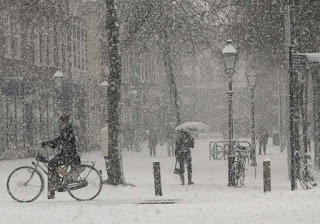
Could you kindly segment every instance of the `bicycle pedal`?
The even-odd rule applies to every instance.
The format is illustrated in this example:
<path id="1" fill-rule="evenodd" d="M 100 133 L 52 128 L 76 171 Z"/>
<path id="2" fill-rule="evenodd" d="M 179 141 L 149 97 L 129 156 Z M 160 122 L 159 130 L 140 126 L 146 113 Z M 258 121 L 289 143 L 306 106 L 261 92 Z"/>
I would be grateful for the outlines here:
<path id="1" fill-rule="evenodd" d="M 65 192 L 67 190 L 63 187 L 60 187 L 56 189 L 58 192 Z"/>

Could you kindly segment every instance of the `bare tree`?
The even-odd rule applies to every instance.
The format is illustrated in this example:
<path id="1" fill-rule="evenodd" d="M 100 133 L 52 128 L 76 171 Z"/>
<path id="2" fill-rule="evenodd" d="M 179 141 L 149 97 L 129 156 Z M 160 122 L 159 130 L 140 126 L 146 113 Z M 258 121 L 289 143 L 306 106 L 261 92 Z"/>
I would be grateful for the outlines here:
<path id="1" fill-rule="evenodd" d="M 120 113 L 119 108 L 120 99 L 121 77 L 121 57 L 119 53 L 119 24 L 115 8 L 115 4 L 114 0 L 106 0 L 107 16 L 106 15 L 107 21 L 106 26 L 108 41 L 108 50 L 110 70 L 108 94 L 108 116 L 109 138 L 109 156 L 111 164 L 110 169 L 108 173 L 108 179 L 110 184 L 117 185 L 123 183 L 123 181 L 121 157 L 118 140 L 119 130 L 119 123 Z"/>
<path id="2" fill-rule="evenodd" d="M 220 48 L 217 47 L 220 43 L 217 33 L 221 28 L 221 24 L 219 14 L 223 14 L 226 5 L 219 1 L 209 0 L 205 1 L 179 0 L 175 1 L 171 0 L 139 0 L 123 1 L 119 0 L 120 23 L 123 28 L 121 36 L 122 48 L 126 49 L 129 46 L 135 44 L 135 47 L 140 46 L 140 49 L 135 49 L 139 51 L 155 49 L 159 49 L 163 60 L 167 77 L 170 92 L 171 100 L 175 115 L 176 124 L 179 125 L 181 120 L 178 99 L 178 92 L 174 67 L 179 63 L 179 58 L 191 57 L 196 61 L 196 55 L 205 49 L 211 48 L 214 54 L 220 54 Z M 216 15 L 215 18 L 212 14 Z"/>

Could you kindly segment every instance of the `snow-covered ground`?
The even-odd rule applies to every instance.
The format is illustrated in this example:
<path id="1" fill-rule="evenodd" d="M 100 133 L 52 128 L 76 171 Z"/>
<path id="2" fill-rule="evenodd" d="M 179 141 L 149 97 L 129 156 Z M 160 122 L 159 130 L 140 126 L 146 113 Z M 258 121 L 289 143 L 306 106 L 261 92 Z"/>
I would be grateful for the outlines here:
<path id="1" fill-rule="evenodd" d="M 46 189 L 37 200 L 31 203 L 18 203 L 11 199 L 6 190 L 6 181 L 10 172 L 18 166 L 31 164 L 32 159 L 0 161 L 0 223 L 14 224 L 19 223 L 27 224 L 48 223 L 62 223 L 66 224 L 73 223 L 81 224 L 114 223 L 138 224 L 149 223 L 181 223 L 185 224 L 194 223 L 318 223 L 320 218 L 320 189 L 302 190 L 298 184 L 298 191 L 291 192 L 286 161 L 286 152 L 280 153 L 279 148 L 268 144 L 266 156 L 257 156 L 258 165 L 255 178 L 253 167 L 248 166 L 244 188 L 227 187 L 227 160 L 209 160 L 208 151 L 210 139 L 198 139 L 192 152 L 193 158 L 193 175 L 194 185 L 180 185 L 179 177 L 173 173 L 175 159 L 166 155 L 166 145 L 157 148 L 157 157 L 150 157 L 145 143 L 141 152 L 123 152 L 123 159 L 126 181 L 135 185 L 135 187 L 114 186 L 104 185 L 100 195 L 95 200 L 88 202 L 77 202 L 66 193 L 56 193 L 56 199 L 52 200 L 46 199 Z M 263 193 L 262 168 L 262 160 L 268 157 L 271 161 L 271 177 L 272 191 L 268 193 Z M 163 196 L 154 196 L 153 161 L 159 161 L 161 165 L 162 188 Z M 83 155 L 83 160 L 92 160 L 97 161 L 97 167 L 104 171 L 104 160 L 99 152 L 91 152 Z M 171 198 L 177 202 L 173 204 L 142 204 L 151 200 L 166 200 Z"/>

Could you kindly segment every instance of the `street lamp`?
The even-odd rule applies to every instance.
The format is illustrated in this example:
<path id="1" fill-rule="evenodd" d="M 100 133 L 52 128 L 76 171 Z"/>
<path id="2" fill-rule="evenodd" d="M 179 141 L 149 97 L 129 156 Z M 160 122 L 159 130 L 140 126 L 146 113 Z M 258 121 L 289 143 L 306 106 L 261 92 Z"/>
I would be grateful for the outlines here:
<path id="1" fill-rule="evenodd" d="M 64 76 L 64 74 L 59 70 L 55 72 L 53 76 L 52 76 L 54 80 L 56 85 L 57 99 L 57 110 L 58 114 L 61 114 L 63 109 L 62 106 L 61 98 L 62 96 L 62 83 Z"/>
<path id="2" fill-rule="evenodd" d="M 102 110 L 102 120 L 104 121 L 100 123 L 102 124 L 100 125 L 105 126 L 107 118 L 107 101 L 105 99 L 106 94 L 107 96 L 107 92 L 109 85 L 109 83 L 105 80 L 101 82 L 100 85 L 102 93 L 102 103 L 103 101 L 102 105 L 103 109 Z"/>
<path id="3" fill-rule="evenodd" d="M 59 115 L 61 114 L 63 109 L 62 106 L 61 100 L 62 92 L 62 83 L 64 76 L 64 74 L 59 70 L 57 70 L 52 77 L 54 80 L 55 84 L 56 100 L 54 101 L 55 107 L 56 109 L 57 107 L 57 114 Z M 48 175 L 48 199 L 54 199 L 55 197 L 55 191 L 53 191 L 49 189 L 53 189 L 53 182 L 51 178 L 52 178 L 53 174 L 49 168 Z M 56 123 L 57 125 L 57 121 L 56 119 Z M 58 117 L 56 116 L 55 116 L 56 118 Z"/>
<path id="4" fill-rule="evenodd" d="M 252 153 L 252 157 L 251 166 L 257 167 L 256 158 L 256 144 L 255 137 L 256 139 L 255 132 L 255 117 L 254 98 L 254 91 L 256 86 L 256 82 L 257 74 L 252 72 L 250 68 L 249 72 L 246 72 L 247 80 L 249 85 L 251 96 L 251 117 L 252 121 L 251 128 L 251 137 Z"/>
<path id="5" fill-rule="evenodd" d="M 233 184 L 231 169 L 235 159 L 233 151 L 233 117 L 232 98 L 233 94 L 232 87 L 232 77 L 234 73 L 234 69 L 237 61 L 237 53 L 236 49 L 232 46 L 232 42 L 229 38 L 229 40 L 227 40 L 227 44 L 225 47 L 222 51 L 223 60 L 225 68 L 225 72 L 228 77 L 228 90 L 227 95 L 228 93 L 229 113 L 228 115 L 229 119 L 229 138 L 228 159 L 228 186 L 232 186 Z"/>
<path id="6" fill-rule="evenodd" d="M 59 70 L 55 72 L 53 76 L 54 79 L 57 85 L 57 87 L 61 88 L 63 77 L 64 79 L 64 74 Z"/>

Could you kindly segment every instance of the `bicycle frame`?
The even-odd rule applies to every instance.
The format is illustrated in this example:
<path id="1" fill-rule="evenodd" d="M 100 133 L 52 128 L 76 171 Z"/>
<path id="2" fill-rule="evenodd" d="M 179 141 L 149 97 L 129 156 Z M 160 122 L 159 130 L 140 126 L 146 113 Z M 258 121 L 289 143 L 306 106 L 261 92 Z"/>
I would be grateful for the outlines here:
<path id="1" fill-rule="evenodd" d="M 246 155 L 244 155 L 244 152 L 237 150 L 236 151 L 237 156 L 236 157 L 236 161 L 240 162 L 243 166 L 244 168 L 245 166 L 247 158 L 249 161 L 249 158 L 247 154 L 247 151 L 246 153 L 245 151 Z"/>
<path id="2" fill-rule="evenodd" d="M 308 165 L 307 160 L 306 158 L 302 158 L 301 154 L 297 152 L 295 154 L 295 159 L 296 171 L 299 172 L 301 168 L 306 168 L 307 166 Z"/>
<path id="3" fill-rule="evenodd" d="M 219 146 L 223 148 L 223 152 L 227 157 L 228 153 L 229 147 L 230 142 L 229 141 L 221 140 L 223 141 L 219 141 L 213 142 L 212 140 L 209 144 L 209 159 L 213 158 L 216 159 L 215 156 L 217 152 L 215 151 L 218 145 Z M 252 148 L 251 143 L 247 141 L 241 141 L 235 140 L 231 142 L 231 150 L 234 151 L 241 146 L 243 146 L 250 149 L 251 150 Z"/>
<path id="4" fill-rule="evenodd" d="M 31 179 L 32 179 L 34 174 L 37 171 L 35 170 L 40 170 L 37 168 L 39 168 L 48 176 L 49 174 L 48 169 L 48 165 L 47 165 L 43 162 L 41 162 L 45 167 L 44 169 L 40 164 L 40 161 L 37 160 L 35 163 L 33 160 L 32 164 L 35 168 L 27 182 L 24 184 L 26 185 L 28 184 Z M 95 162 L 91 161 L 83 161 L 81 162 L 82 164 L 87 163 L 91 163 L 91 167 L 92 167 L 88 173 L 85 178 L 88 177 L 91 172 L 93 167 L 95 166 Z M 79 173 L 77 173 L 77 176 L 79 176 L 82 181 L 84 179 L 80 176 L 79 175 Z M 67 167 L 68 167 L 73 165 L 67 165 Z"/>
<path id="5" fill-rule="evenodd" d="M 36 166 L 35 167 L 35 168 L 30 177 L 24 184 L 25 187 L 33 177 L 35 172 L 36 172 L 38 166 L 48 175 L 47 171 L 46 171 L 38 164 L 39 162 L 38 160 L 37 163 L 32 162 L 32 165 Z"/>
<path id="6" fill-rule="evenodd" d="M 48 175 L 48 171 L 43 168 L 39 163 L 41 162 L 39 161 L 38 160 L 35 164 L 35 162 L 31 162 L 33 163 L 31 164 L 35 166 L 35 170 L 37 170 L 38 166 L 46 175 Z M 47 165 L 43 163 L 46 168 L 48 169 L 48 166 Z"/>

